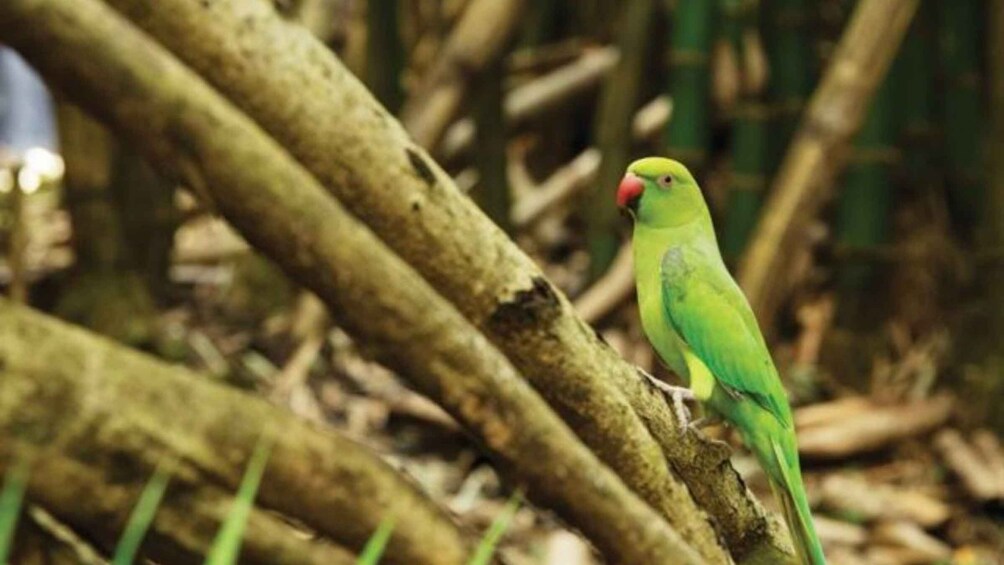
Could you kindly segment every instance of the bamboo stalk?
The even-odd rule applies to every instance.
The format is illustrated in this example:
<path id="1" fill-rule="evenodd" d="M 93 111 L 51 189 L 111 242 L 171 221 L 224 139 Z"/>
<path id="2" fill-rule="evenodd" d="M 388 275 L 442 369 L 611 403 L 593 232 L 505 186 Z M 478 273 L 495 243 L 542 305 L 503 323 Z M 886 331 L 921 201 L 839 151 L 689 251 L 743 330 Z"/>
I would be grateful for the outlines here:
<path id="1" fill-rule="evenodd" d="M 990 0 L 988 8 L 989 12 L 989 50 L 988 57 L 991 118 L 990 155 L 1004 155 L 1004 0 Z M 984 216 L 984 231 L 989 249 L 1004 249 L 1004 159 L 991 159 L 988 204 L 988 211 Z M 998 262 L 993 266 L 987 267 L 987 285 L 990 290 L 993 312 L 994 335 L 1003 335 L 1004 329 L 1004 262 Z"/>
<path id="2" fill-rule="evenodd" d="M 985 204 L 985 181 L 983 177 L 984 122 L 985 118 L 980 71 L 980 54 L 979 35 L 976 31 L 980 18 L 979 0 L 953 0 L 936 4 L 940 7 L 941 36 L 940 41 L 942 64 L 945 74 L 944 107 L 943 111 L 945 139 L 944 149 L 947 159 L 949 195 L 958 225 L 971 234 Z"/>
<path id="3" fill-rule="evenodd" d="M 590 261 L 590 278 L 595 280 L 605 272 L 614 259 L 619 247 L 618 227 L 620 219 L 612 194 L 632 157 L 632 118 L 639 104 L 649 49 L 653 38 L 656 4 L 654 0 L 630 0 L 626 5 L 618 33 L 618 45 L 621 56 L 619 64 L 608 77 L 603 89 L 595 126 L 596 146 L 600 149 L 602 157 L 597 180 L 580 208 L 586 220 L 586 238 Z"/>
<path id="4" fill-rule="evenodd" d="M 835 230 L 835 238 L 839 248 L 851 251 L 868 250 L 887 243 L 890 233 L 891 210 L 894 192 L 892 187 L 891 170 L 897 156 L 894 146 L 896 129 L 895 92 L 897 73 L 890 73 L 872 100 L 867 118 L 855 139 L 838 201 Z M 863 292 L 874 279 L 875 267 L 872 262 L 846 260 L 839 265 L 837 284 L 842 298 L 837 319 L 844 324 L 863 321 L 862 315 L 874 311 L 873 293 Z"/>
<path id="5" fill-rule="evenodd" d="M 390 113 L 396 113 L 403 102 L 404 94 L 401 80 L 404 66 L 404 50 L 400 34 L 399 19 L 400 0 L 368 0 L 366 4 L 367 16 L 366 77 L 367 86 Z"/>
<path id="6" fill-rule="evenodd" d="M 511 232 L 512 228 L 510 219 L 511 199 L 510 187 L 507 176 L 507 155 L 506 130 L 503 103 L 504 62 L 500 57 L 485 72 L 483 77 L 473 89 L 474 115 L 476 122 L 476 139 L 474 160 L 479 174 L 479 180 L 472 192 L 472 197 L 492 220 L 506 232 Z"/>
<path id="7" fill-rule="evenodd" d="M 849 141 L 862 124 L 868 104 L 890 65 L 918 6 L 920 0 L 860 0 L 823 78 L 812 99 L 794 139 L 775 178 L 771 192 L 739 271 L 739 280 L 760 320 L 761 325 L 771 331 L 776 310 L 792 288 L 790 268 L 802 263 L 811 240 L 808 231 L 831 191 L 834 179 L 844 166 Z"/>
<path id="8" fill-rule="evenodd" d="M 703 168 L 710 140 L 710 79 L 709 64 L 714 37 L 715 19 L 717 2 L 709 0 L 680 0 L 670 15 L 670 28 L 668 52 L 669 74 L 667 92 L 673 103 L 674 111 L 665 131 L 664 145 L 667 155 L 681 161 L 697 174 Z"/>
<path id="9" fill-rule="evenodd" d="M 771 145 L 771 170 L 777 169 L 796 130 L 807 100 L 811 94 L 813 85 L 813 51 L 810 36 L 811 6 L 809 0 L 769 0 L 765 14 L 769 15 L 766 42 L 770 64 L 769 91 L 774 115 Z"/>
<path id="10" fill-rule="evenodd" d="M 761 44 L 753 39 L 758 37 L 759 7 L 757 3 L 746 0 L 722 0 L 720 4 L 723 17 L 723 34 L 732 50 L 737 54 L 736 60 L 742 62 L 739 69 L 741 80 L 740 98 L 735 108 L 728 201 L 721 243 L 724 259 L 731 264 L 736 260 L 745 248 L 748 237 L 755 224 L 768 180 L 769 162 L 769 112 L 764 100 L 763 83 L 756 75 L 759 69 L 751 62 L 763 59 L 757 52 Z"/>

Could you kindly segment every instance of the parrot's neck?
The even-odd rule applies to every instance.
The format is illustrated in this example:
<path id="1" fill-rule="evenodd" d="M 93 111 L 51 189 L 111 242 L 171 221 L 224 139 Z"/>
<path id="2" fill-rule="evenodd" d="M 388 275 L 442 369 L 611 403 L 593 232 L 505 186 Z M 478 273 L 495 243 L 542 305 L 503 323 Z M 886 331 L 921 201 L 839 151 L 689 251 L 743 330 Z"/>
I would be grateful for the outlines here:
<path id="1" fill-rule="evenodd" d="M 636 263 L 640 260 L 655 262 L 656 266 L 661 262 L 663 254 L 671 246 L 683 245 L 696 247 L 707 253 L 720 255 L 716 238 L 709 214 L 703 214 L 689 222 L 671 227 L 654 227 L 641 222 L 636 223 L 634 227 L 634 252 Z"/>

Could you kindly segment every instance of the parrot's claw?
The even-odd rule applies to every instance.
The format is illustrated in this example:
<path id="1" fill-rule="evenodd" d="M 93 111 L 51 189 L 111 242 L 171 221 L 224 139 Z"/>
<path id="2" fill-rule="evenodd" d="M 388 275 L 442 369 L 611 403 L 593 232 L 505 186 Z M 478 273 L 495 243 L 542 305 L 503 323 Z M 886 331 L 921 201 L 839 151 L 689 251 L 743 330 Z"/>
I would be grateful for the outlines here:
<path id="1" fill-rule="evenodd" d="M 658 389 L 666 394 L 672 399 L 674 410 L 678 419 L 682 435 L 694 424 L 700 422 L 700 419 L 692 423 L 690 419 L 691 414 L 684 401 L 693 401 L 697 398 L 690 388 L 671 385 L 657 378 L 640 368 L 637 370 L 651 383 Z"/>

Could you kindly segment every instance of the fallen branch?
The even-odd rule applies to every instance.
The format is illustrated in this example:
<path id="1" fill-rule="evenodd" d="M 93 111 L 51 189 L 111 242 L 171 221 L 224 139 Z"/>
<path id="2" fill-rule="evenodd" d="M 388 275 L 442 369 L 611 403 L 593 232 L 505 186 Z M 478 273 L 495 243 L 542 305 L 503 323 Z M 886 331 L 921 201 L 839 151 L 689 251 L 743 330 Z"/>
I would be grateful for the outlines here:
<path id="1" fill-rule="evenodd" d="M 843 513 L 871 521 L 895 521 L 906 520 L 917 524 L 925 528 L 932 528 L 942 524 L 950 517 L 951 509 L 941 501 L 921 492 L 867 481 L 838 474 L 829 476 L 823 481 L 820 489 L 822 506 L 834 513 Z"/>
<path id="2" fill-rule="evenodd" d="M 464 563 L 468 544 L 450 518 L 395 471 L 356 443 L 301 421 L 255 397 L 215 384 L 207 378 L 159 362 L 85 331 L 0 299 L 0 434 L 15 441 L 2 444 L 0 466 L 8 466 L 15 451 L 25 448 L 38 472 L 32 473 L 27 496 L 66 523 L 100 541 L 106 549 L 113 548 L 146 481 L 160 463 L 176 461 L 169 491 L 145 546 L 150 557 L 164 562 L 199 562 L 206 554 L 261 433 L 275 433 L 275 442 L 248 531 L 242 558 L 255 563 L 350 563 L 346 553 L 320 541 L 311 541 L 265 508 L 295 519 L 325 537 L 358 551 L 383 519 L 393 514 L 397 524 L 387 559 L 396 563 Z"/>
<path id="3" fill-rule="evenodd" d="M 473 434 L 514 482 L 525 484 L 530 499 L 555 510 L 571 524 L 583 531 L 613 562 L 703 562 L 672 528 L 592 455 L 507 362 L 460 313 L 325 192 L 322 186 L 249 118 L 237 111 L 187 68 L 97 0 L 9 0 L 0 14 L 0 29 L 5 41 L 21 51 L 52 83 L 61 86 L 127 138 L 153 162 L 211 198 L 214 208 L 232 223 L 250 243 L 323 299 L 337 322 L 382 363 L 410 380 L 419 391 L 436 400 Z M 271 3 L 221 1 L 213 4 L 213 18 L 205 18 L 205 3 L 194 0 L 158 3 L 156 11 L 141 1 L 142 14 L 162 13 L 183 20 L 193 7 L 197 16 L 184 34 L 195 39 L 198 25 L 226 21 L 219 12 L 226 7 L 274 18 Z M 688 535 L 711 531 L 696 511 L 679 506 L 670 510 Z M 365 130 L 356 130 L 365 139 L 338 149 L 349 154 L 369 146 Z M 408 166 L 421 168 L 426 159 L 413 149 Z M 713 539 L 700 548 L 709 555 L 722 551 Z M 243 43 L 229 34 L 218 46 L 236 47 Z M 425 538 L 421 544 L 430 551 L 441 552 L 440 544 Z M 239 28 L 261 32 L 244 17 Z M 255 34 L 253 44 L 267 44 L 267 38 Z M 370 117 L 385 125 L 389 120 L 377 114 Z M 347 516 L 328 510 L 326 516 Z"/>
<path id="4" fill-rule="evenodd" d="M 809 459 L 839 459 L 873 451 L 900 440 L 924 434 L 945 423 L 951 415 L 953 400 L 947 396 L 938 396 L 927 400 L 889 406 L 875 405 L 866 412 L 860 413 L 855 409 L 853 414 L 848 417 L 837 417 L 830 421 L 799 429 L 798 435 L 800 455 Z"/>
<path id="5" fill-rule="evenodd" d="M 993 454 L 990 460 L 986 458 L 964 440 L 959 432 L 953 429 L 941 431 L 935 438 L 934 444 L 945 464 L 960 478 L 965 489 L 972 498 L 980 502 L 986 502 L 992 500 L 1004 500 L 1004 491 L 1001 487 L 1002 478 L 993 460 Z M 983 438 L 982 442 L 986 448 L 987 439 Z"/>
<path id="6" fill-rule="evenodd" d="M 676 515 L 682 532 L 695 528 L 694 537 L 709 538 L 704 522 L 689 515 L 694 504 L 666 468 L 667 457 L 700 505 L 709 512 L 738 562 L 762 550 L 792 555 L 785 534 L 769 528 L 765 515 L 729 464 L 691 434 L 682 440 L 676 417 L 663 398 L 611 349 L 603 344 L 529 258 L 456 189 L 449 177 L 420 150 L 343 65 L 305 31 L 285 24 L 267 0 L 213 0 L 210 18 L 198 0 L 160 0 L 155 10 L 144 0 L 107 0 L 196 69 L 272 135 L 354 213 L 440 292 L 451 300 L 502 351 L 577 433 L 633 490 L 665 516 Z"/>
<path id="7" fill-rule="evenodd" d="M 905 563 L 934 563 L 943 562 L 950 559 L 953 553 L 951 548 L 943 542 L 927 533 L 915 524 L 909 522 L 898 521 L 879 524 L 875 529 L 872 536 L 875 542 L 891 545 L 887 554 L 880 547 L 878 555 L 885 555 L 886 560 L 895 556 L 896 562 Z M 877 556 L 874 552 L 869 552 L 870 555 Z"/>

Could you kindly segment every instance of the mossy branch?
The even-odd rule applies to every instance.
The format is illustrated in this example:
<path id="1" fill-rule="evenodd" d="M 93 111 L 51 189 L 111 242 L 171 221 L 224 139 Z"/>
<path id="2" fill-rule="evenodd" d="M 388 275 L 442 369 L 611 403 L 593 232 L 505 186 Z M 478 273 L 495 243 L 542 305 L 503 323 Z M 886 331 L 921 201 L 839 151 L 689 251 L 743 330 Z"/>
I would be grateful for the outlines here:
<path id="1" fill-rule="evenodd" d="M 7 438 L 0 453 L 0 467 L 8 466 L 16 449 L 30 454 L 32 472 L 27 496 L 68 524 L 100 542 L 107 551 L 113 548 L 146 481 L 159 464 L 171 467 L 171 484 L 144 547 L 147 556 L 168 563 L 201 563 L 240 481 L 246 464 L 263 429 L 275 433 L 275 443 L 258 499 L 260 506 L 296 519 L 323 537 L 318 541 L 309 541 L 272 513 L 255 509 L 250 518 L 242 557 L 253 563 L 352 563 L 350 553 L 331 544 L 331 539 L 357 551 L 388 512 L 400 516 L 389 562 L 461 564 L 468 549 L 467 540 L 445 513 L 376 456 L 355 443 L 329 431 L 321 431 L 255 397 L 211 382 L 205 377 L 163 363 L 103 338 L 0 298 L 0 435 Z"/>

